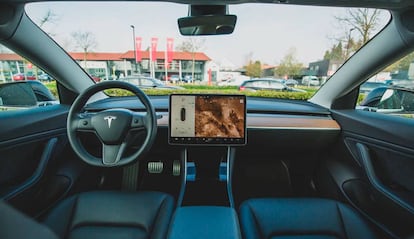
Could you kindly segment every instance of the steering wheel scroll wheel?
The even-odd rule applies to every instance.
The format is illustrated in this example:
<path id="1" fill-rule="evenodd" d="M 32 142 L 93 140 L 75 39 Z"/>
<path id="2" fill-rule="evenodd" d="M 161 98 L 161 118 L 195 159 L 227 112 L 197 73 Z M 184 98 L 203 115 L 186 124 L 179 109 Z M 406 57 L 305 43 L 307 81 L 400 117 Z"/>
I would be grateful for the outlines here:
<path id="1" fill-rule="evenodd" d="M 127 82 L 115 81 L 106 81 L 93 85 L 87 89 L 77 97 L 70 109 L 67 120 L 67 134 L 71 145 L 74 151 L 82 160 L 91 165 L 103 167 L 111 167 L 125 165 L 137 160 L 144 153 L 150 149 L 155 139 L 157 128 L 157 118 L 154 108 L 146 94 L 137 87 Z M 96 112 L 88 112 L 84 111 L 84 107 L 90 98 L 96 93 L 104 90 L 116 88 L 131 91 L 141 101 L 145 108 L 146 114 L 135 112 L 129 109 L 121 108 L 111 108 Z M 87 151 L 81 142 L 79 136 L 79 132 L 94 132 L 102 145 L 102 158 L 95 157 Z M 124 155 L 132 135 L 132 132 L 146 130 L 146 135 L 142 145 L 128 156 Z"/>

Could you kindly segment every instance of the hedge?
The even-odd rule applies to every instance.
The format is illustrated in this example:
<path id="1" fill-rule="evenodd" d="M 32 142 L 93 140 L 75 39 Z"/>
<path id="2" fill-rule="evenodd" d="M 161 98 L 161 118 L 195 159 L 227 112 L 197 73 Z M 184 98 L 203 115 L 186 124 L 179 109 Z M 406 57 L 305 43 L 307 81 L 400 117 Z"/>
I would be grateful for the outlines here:
<path id="1" fill-rule="evenodd" d="M 271 91 L 241 92 L 237 90 L 231 89 L 219 89 L 203 90 L 199 89 L 173 90 L 165 90 L 149 89 L 145 89 L 144 92 L 148 95 L 168 95 L 174 93 L 197 94 L 204 94 L 208 93 L 213 94 L 244 94 L 248 96 L 257 97 L 275 98 L 284 99 L 308 100 L 313 94 L 312 92 L 289 92 Z M 112 89 L 104 91 L 109 95 L 114 96 L 128 96 L 133 94 L 125 90 L 115 89 Z"/>
<path id="2" fill-rule="evenodd" d="M 305 87 L 298 87 L 307 91 L 305 92 L 292 92 L 270 91 L 265 91 L 267 90 L 252 92 L 248 91 L 240 92 L 237 86 L 218 86 L 196 85 L 189 85 L 183 85 L 184 90 L 175 90 L 145 89 L 144 92 L 149 95 L 168 95 L 174 93 L 202 94 L 210 93 L 211 94 L 244 94 L 248 96 L 255 97 L 277 98 L 280 99 L 307 100 L 313 96 L 317 89 L 313 88 Z M 115 96 L 129 96 L 133 94 L 125 90 L 117 89 L 111 89 L 105 91 L 108 95 Z M 54 81 L 49 83 L 45 83 L 54 96 L 58 98 L 56 84 Z M 362 102 L 364 95 L 360 94 L 358 98 L 358 103 Z"/>

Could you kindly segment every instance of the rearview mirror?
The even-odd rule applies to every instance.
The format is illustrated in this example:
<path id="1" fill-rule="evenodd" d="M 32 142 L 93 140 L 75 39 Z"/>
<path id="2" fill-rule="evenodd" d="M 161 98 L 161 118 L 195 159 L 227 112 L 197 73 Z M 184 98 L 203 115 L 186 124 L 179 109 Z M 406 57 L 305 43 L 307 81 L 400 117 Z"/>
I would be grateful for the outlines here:
<path id="1" fill-rule="evenodd" d="M 237 19 L 236 15 L 203 15 L 199 16 L 194 16 L 179 18 L 178 23 L 181 34 L 186 36 L 197 35 L 216 35 L 231 34 L 234 30 Z"/>

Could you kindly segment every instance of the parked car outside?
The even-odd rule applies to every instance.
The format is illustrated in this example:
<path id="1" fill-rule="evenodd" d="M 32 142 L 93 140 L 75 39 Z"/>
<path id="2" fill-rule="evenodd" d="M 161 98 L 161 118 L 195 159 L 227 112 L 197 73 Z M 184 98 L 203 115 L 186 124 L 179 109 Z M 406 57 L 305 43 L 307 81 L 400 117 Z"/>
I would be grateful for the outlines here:
<path id="1" fill-rule="evenodd" d="M 174 84 L 179 82 L 180 80 L 180 79 L 179 75 L 171 75 L 169 81 L 170 79 L 170 82 L 174 83 Z"/>
<path id="2" fill-rule="evenodd" d="M 183 87 L 177 86 L 172 86 L 164 84 L 163 82 L 157 79 L 149 77 L 141 76 L 128 76 L 123 78 L 119 78 L 118 80 L 128 82 L 137 86 L 143 89 L 152 89 L 150 88 L 159 89 L 173 90 L 176 89 L 184 89 Z"/>
<path id="3" fill-rule="evenodd" d="M 13 81 L 17 81 L 30 80 L 36 80 L 36 76 L 32 74 L 28 74 L 18 73 L 13 75 Z"/>
<path id="4" fill-rule="evenodd" d="M 286 85 L 289 86 L 294 87 L 298 87 L 296 86 L 300 83 L 296 80 L 294 79 L 287 79 L 285 82 Z"/>
<path id="5" fill-rule="evenodd" d="M 186 75 L 182 80 L 183 82 L 188 83 L 192 83 L 193 81 L 193 79 L 191 75 Z"/>
<path id="6" fill-rule="evenodd" d="M 93 75 L 90 75 L 93 80 L 93 81 L 97 83 L 101 81 L 101 78 L 97 76 Z"/>
<path id="7" fill-rule="evenodd" d="M 302 85 L 309 86 L 318 86 L 320 85 L 320 81 L 319 81 L 318 77 L 314 76 L 304 76 L 302 79 Z"/>
<path id="8" fill-rule="evenodd" d="M 240 85 L 239 90 L 242 91 L 253 91 L 264 90 L 283 91 L 301 92 L 305 92 L 304 90 L 293 88 L 288 86 L 279 80 L 278 79 L 264 78 L 257 78 L 259 79 L 254 79 L 245 81 Z"/>
<path id="9" fill-rule="evenodd" d="M 216 84 L 219 86 L 239 86 L 246 80 L 242 78 L 238 78 L 236 79 L 230 79 L 221 81 Z"/>
<path id="10" fill-rule="evenodd" d="M 41 74 L 38 76 L 38 78 L 39 80 L 44 81 L 52 81 L 53 79 L 51 76 L 45 73 Z"/>

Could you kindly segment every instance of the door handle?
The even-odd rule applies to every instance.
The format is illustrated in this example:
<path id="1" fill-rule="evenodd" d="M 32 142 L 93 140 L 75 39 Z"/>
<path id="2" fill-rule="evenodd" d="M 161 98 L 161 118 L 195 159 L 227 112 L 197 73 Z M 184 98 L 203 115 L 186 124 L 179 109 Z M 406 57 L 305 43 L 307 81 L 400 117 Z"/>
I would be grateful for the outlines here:
<path id="1" fill-rule="evenodd" d="M 399 197 L 394 193 L 388 189 L 387 188 L 380 180 L 377 176 L 371 159 L 369 150 L 367 146 L 361 143 L 356 143 L 356 146 L 358 150 L 362 164 L 363 167 L 369 181 L 374 187 L 377 190 L 397 204 L 399 205 L 408 211 L 412 214 L 414 214 L 414 206 L 406 202 Z"/>
<path id="2" fill-rule="evenodd" d="M 38 166 L 32 175 L 20 185 L 16 188 L 13 190 L 5 194 L 2 198 L 4 200 L 9 200 L 28 189 L 32 186 L 36 184 L 41 178 L 45 171 L 49 161 L 52 156 L 52 154 L 57 142 L 57 138 L 53 138 L 49 140 L 48 141 L 43 150 Z"/>

